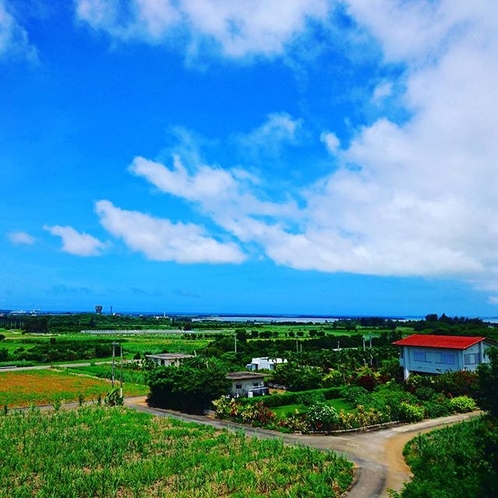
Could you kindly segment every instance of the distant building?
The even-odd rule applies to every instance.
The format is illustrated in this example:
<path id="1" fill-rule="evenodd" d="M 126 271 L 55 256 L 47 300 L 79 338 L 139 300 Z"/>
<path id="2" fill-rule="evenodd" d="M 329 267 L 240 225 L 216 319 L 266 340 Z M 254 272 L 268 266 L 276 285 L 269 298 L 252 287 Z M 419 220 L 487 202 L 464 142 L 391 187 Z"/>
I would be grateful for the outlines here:
<path id="1" fill-rule="evenodd" d="M 247 364 L 246 367 L 249 370 L 253 371 L 257 371 L 262 369 L 267 370 L 275 370 L 276 365 L 285 363 L 288 361 L 281 358 L 259 357 L 257 358 L 252 358 L 251 363 Z"/>
<path id="2" fill-rule="evenodd" d="M 249 397 L 265 395 L 269 393 L 268 389 L 264 384 L 264 374 L 260 374 L 253 372 L 243 371 L 245 372 L 234 372 L 227 374 L 226 378 L 232 382 L 231 390 L 230 394 L 235 397 Z"/>
<path id="3" fill-rule="evenodd" d="M 101 305 L 96 305 L 95 308 L 95 313 L 98 314 L 102 314 L 102 312 L 103 306 Z"/>
<path id="4" fill-rule="evenodd" d="M 483 337 L 473 336 L 450 336 L 415 334 L 392 343 L 400 348 L 400 364 L 404 370 L 404 380 L 408 378 L 411 373 L 434 374 L 464 370 L 475 371 L 480 363 L 490 362 L 486 355 L 486 350 L 495 344 Z"/>
<path id="5" fill-rule="evenodd" d="M 193 357 L 194 356 L 189 354 L 175 353 L 165 353 L 163 354 L 155 354 L 145 355 L 147 359 L 151 360 L 154 363 L 159 366 L 179 366 L 182 360 Z"/>

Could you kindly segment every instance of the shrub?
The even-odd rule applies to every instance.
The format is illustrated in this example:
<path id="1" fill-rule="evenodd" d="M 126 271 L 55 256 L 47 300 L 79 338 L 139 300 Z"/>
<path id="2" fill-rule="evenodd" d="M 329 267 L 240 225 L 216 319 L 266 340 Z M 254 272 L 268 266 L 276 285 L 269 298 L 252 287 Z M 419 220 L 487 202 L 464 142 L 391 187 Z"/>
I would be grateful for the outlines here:
<path id="1" fill-rule="evenodd" d="M 399 409 L 400 419 L 405 420 L 409 422 L 418 422 L 424 419 L 424 408 L 420 406 L 414 405 L 404 402 L 402 402 Z"/>
<path id="2" fill-rule="evenodd" d="M 368 390 L 362 387 L 356 386 L 344 388 L 341 395 L 345 398 L 346 402 L 354 406 L 360 404 L 364 404 L 366 399 L 370 396 Z"/>
<path id="3" fill-rule="evenodd" d="M 426 387 L 422 386 L 422 387 L 417 388 L 414 393 L 416 397 L 423 401 L 427 401 L 431 399 L 435 394 L 435 390 L 434 389 L 430 387 Z"/>
<path id="4" fill-rule="evenodd" d="M 427 418 L 436 418 L 450 415 L 454 410 L 450 403 L 450 399 L 442 394 L 437 394 L 432 398 L 424 403 L 425 412 Z"/>
<path id="5" fill-rule="evenodd" d="M 336 428 L 339 422 L 339 415 L 336 409 L 324 403 L 316 403 L 311 405 L 305 415 L 305 417 L 310 426 L 311 430 L 315 432 L 320 431 L 324 431 L 326 432 Z"/>
<path id="6" fill-rule="evenodd" d="M 320 391 L 314 391 L 307 393 L 303 393 L 296 396 L 296 404 L 302 404 L 306 406 L 310 406 L 314 405 L 318 403 L 323 403 L 325 400 L 324 392 Z"/>
<path id="7" fill-rule="evenodd" d="M 475 410 L 477 406 L 474 400 L 467 396 L 460 396 L 450 399 L 450 404 L 454 411 L 461 413 L 469 412 Z"/>

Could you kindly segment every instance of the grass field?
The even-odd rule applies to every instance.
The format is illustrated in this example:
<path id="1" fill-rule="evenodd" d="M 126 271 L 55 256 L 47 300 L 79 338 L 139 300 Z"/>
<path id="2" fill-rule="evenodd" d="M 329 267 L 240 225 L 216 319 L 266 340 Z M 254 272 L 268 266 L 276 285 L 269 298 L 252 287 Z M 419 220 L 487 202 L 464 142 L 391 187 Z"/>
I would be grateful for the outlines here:
<path id="1" fill-rule="evenodd" d="M 8 406 L 10 408 L 27 407 L 33 405 L 44 405 L 65 402 L 78 401 L 81 397 L 86 401 L 96 401 L 99 397 L 103 398 L 111 389 L 110 382 L 85 376 L 66 373 L 47 369 L 43 370 L 9 371 L 0 372 L 0 407 Z M 128 396 L 135 396 L 148 394 L 148 387 L 135 384 L 125 383 L 123 387 L 123 395 Z"/>
<path id="2" fill-rule="evenodd" d="M 29 411 L 0 415 L 0 446 L 2 450 L 2 464 L 0 472 L 0 498 L 58 497 L 137 497 L 210 498 L 227 497 L 248 498 L 260 496 L 278 497 L 338 497 L 352 484 L 353 464 L 341 456 L 304 447 L 285 446 L 280 439 L 263 440 L 246 437 L 242 432 L 236 433 L 193 424 L 188 424 L 169 418 L 157 418 L 120 407 L 86 406 L 75 410 L 60 410 L 56 412 Z"/>

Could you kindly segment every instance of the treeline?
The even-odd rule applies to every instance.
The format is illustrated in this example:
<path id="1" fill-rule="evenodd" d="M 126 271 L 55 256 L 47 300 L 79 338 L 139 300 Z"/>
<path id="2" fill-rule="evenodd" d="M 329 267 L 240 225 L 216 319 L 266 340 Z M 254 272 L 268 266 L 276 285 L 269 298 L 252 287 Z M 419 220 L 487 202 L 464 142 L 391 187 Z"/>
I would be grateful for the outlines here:
<path id="1" fill-rule="evenodd" d="M 494 341 L 498 341 L 498 329 L 495 324 L 485 322 L 478 318 L 452 317 L 448 317 L 443 313 L 442 315 L 432 314 L 426 316 L 425 320 L 418 321 L 409 323 L 415 333 L 423 333 L 441 335 L 455 335 L 478 336 L 482 336 Z"/>
<path id="2" fill-rule="evenodd" d="M 362 349 L 370 346 L 370 340 L 365 340 L 363 335 L 359 334 L 334 336 L 329 335 L 301 340 L 288 339 L 254 340 L 247 340 L 246 336 L 237 334 L 237 341 L 235 345 L 235 337 L 231 336 L 221 336 L 216 338 L 203 350 L 200 353 L 206 356 L 213 356 L 217 357 L 225 353 L 232 352 L 237 348 L 237 352 L 248 362 L 254 357 L 266 356 L 279 357 L 285 357 L 289 354 L 296 352 L 306 353 L 314 351 L 338 349 L 336 350 L 355 348 Z M 379 347 L 391 346 L 393 342 L 401 338 L 401 333 L 398 331 L 380 333 L 377 337 L 372 337 L 372 346 Z"/>
<path id="3" fill-rule="evenodd" d="M 70 340 L 51 338 L 49 342 L 38 343 L 28 348 L 22 346 L 18 348 L 11 353 L 5 348 L 0 348 L 0 362 L 10 362 L 14 363 L 23 361 L 45 363 L 80 360 L 87 360 L 105 358 L 112 356 L 112 340 L 104 339 Z"/>

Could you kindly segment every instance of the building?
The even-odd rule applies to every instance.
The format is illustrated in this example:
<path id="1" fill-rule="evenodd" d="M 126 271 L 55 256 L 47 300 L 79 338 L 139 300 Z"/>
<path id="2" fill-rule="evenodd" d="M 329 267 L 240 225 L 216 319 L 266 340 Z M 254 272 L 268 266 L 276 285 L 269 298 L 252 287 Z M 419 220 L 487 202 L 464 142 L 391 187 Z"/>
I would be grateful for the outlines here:
<path id="1" fill-rule="evenodd" d="M 486 355 L 487 348 L 494 345 L 484 337 L 474 336 L 454 336 L 432 335 L 415 334 L 392 343 L 400 348 L 400 364 L 404 370 L 404 379 L 406 380 L 412 372 L 424 374 L 438 374 L 463 370 L 475 371 L 480 363 L 489 361 Z"/>
<path id="2" fill-rule="evenodd" d="M 179 366 L 182 360 L 193 357 L 193 355 L 178 353 L 165 353 L 163 354 L 154 354 L 146 355 L 146 358 L 150 360 L 159 366 Z"/>
<path id="3" fill-rule="evenodd" d="M 230 395 L 236 397 L 249 397 L 265 395 L 270 392 L 264 383 L 264 374 L 244 371 L 245 372 L 234 372 L 227 374 L 226 378 L 230 380 L 232 383 Z"/>
<path id="4" fill-rule="evenodd" d="M 252 358 L 251 363 L 247 364 L 246 367 L 249 370 L 253 371 L 257 371 L 262 369 L 267 370 L 275 370 L 277 364 L 286 363 L 288 361 L 281 358 L 260 357 L 258 358 Z"/>

